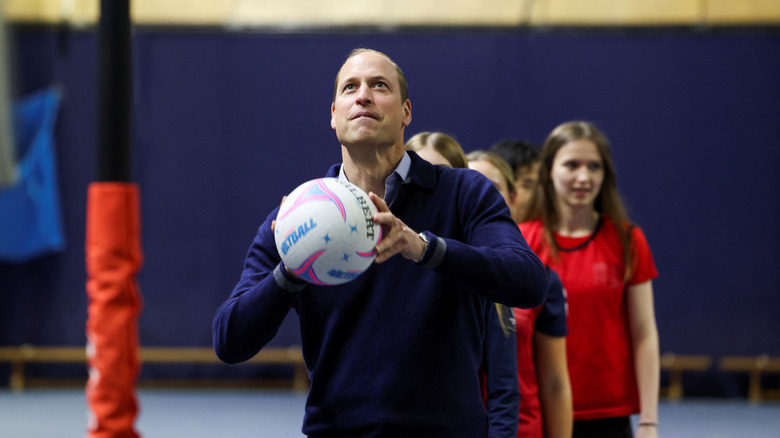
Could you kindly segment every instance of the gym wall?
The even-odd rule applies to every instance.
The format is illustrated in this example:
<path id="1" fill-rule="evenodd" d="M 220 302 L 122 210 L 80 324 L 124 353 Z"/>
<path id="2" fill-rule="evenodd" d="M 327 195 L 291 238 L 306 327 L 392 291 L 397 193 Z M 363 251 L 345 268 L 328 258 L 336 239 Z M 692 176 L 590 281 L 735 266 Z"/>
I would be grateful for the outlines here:
<path id="1" fill-rule="evenodd" d="M 405 27 L 392 30 L 370 27 L 304 30 L 137 26 L 134 36 L 134 180 L 141 184 L 144 265 L 139 278 L 145 305 L 141 318 L 141 343 L 152 346 L 211 346 L 211 317 L 239 278 L 244 256 L 259 225 L 285 194 L 303 180 L 322 175 L 330 164 L 340 161 L 339 146 L 328 122 L 334 75 L 349 50 L 360 45 L 387 52 L 406 71 L 414 115 L 406 137 L 423 130 L 442 130 L 455 136 L 470 151 L 510 136 L 541 142 L 554 126 L 566 120 L 587 119 L 600 126 L 611 140 L 621 189 L 632 217 L 646 232 L 661 275 L 654 284 L 661 349 L 682 354 L 780 354 L 778 311 L 780 304 L 779 180 L 780 150 L 780 35 L 776 27 Z M 58 83 L 65 90 L 56 132 L 68 249 L 23 265 L 0 264 L 0 345 L 83 345 L 86 314 L 84 235 L 87 184 L 94 178 L 96 127 L 96 36 L 92 28 L 17 23 L 13 33 L 14 79 L 18 96 Z M 734 389 L 728 376 L 713 375 L 690 391 L 721 395 Z M 289 316 L 273 345 L 295 345 L 298 340 L 295 314 Z M 183 372 L 192 377 L 231 374 L 223 369 L 199 368 Z"/>

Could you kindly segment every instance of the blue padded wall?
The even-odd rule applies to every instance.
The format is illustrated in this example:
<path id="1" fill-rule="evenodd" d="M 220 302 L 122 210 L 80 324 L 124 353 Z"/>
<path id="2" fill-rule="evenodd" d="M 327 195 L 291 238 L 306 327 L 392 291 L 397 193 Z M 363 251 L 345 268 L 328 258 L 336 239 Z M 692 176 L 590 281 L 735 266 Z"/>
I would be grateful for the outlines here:
<path id="1" fill-rule="evenodd" d="M 243 258 L 259 224 L 287 192 L 304 180 L 322 175 L 329 165 L 340 161 L 340 149 L 330 125 L 329 113 L 336 71 L 351 48 L 364 46 L 386 51 L 404 70 L 409 82 L 413 119 L 406 138 L 422 130 L 443 130 L 455 136 L 467 150 L 483 148 L 504 137 L 521 137 L 541 143 L 553 126 L 570 119 L 595 121 L 611 139 L 621 188 L 632 218 L 645 230 L 661 275 L 654 285 L 662 351 L 695 354 L 779 354 L 780 262 L 780 180 L 780 32 L 759 30 L 703 31 L 681 30 L 645 31 L 410 31 L 388 34 L 354 32 L 297 34 L 201 31 L 178 32 L 137 29 L 134 36 L 135 78 L 134 178 L 141 186 L 145 264 L 139 278 L 145 306 L 141 319 L 141 341 L 147 345 L 210 345 L 211 318 L 217 306 L 228 296 L 241 271 Z M 95 34 L 88 32 L 62 33 L 44 29 L 19 29 L 15 35 L 15 74 L 20 95 L 60 82 L 65 91 L 57 128 L 68 250 L 21 266 L 0 265 L 0 344 L 83 344 L 86 307 L 83 249 L 86 188 L 94 175 L 96 88 Z M 282 345 L 298 343 L 295 315 L 291 315 L 274 343 Z"/>

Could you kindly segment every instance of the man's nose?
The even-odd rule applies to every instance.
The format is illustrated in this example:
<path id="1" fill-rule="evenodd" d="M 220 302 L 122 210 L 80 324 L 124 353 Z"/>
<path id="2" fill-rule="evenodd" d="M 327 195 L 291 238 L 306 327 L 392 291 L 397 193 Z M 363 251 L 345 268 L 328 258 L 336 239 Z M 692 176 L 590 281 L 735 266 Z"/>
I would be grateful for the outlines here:
<path id="1" fill-rule="evenodd" d="M 361 104 L 366 104 L 371 103 L 372 99 L 369 87 L 365 85 L 361 85 L 361 86 L 358 91 L 357 97 L 357 101 Z"/>

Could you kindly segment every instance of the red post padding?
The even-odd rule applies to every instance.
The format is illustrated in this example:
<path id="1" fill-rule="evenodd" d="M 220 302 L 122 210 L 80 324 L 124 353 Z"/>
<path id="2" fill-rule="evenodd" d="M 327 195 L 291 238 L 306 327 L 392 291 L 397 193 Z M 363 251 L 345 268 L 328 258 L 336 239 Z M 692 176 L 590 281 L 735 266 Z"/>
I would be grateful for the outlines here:
<path id="1" fill-rule="evenodd" d="M 89 376 L 86 388 L 86 396 L 90 414 L 88 432 L 90 438 L 136 438 L 140 435 L 133 429 L 138 410 L 135 388 L 140 367 L 138 353 L 138 318 L 142 305 L 142 301 L 136 277 L 143 261 L 141 245 L 139 187 L 134 184 L 119 182 L 93 182 L 88 189 L 86 244 L 86 256 L 88 307 L 88 316 L 86 326 Z"/>

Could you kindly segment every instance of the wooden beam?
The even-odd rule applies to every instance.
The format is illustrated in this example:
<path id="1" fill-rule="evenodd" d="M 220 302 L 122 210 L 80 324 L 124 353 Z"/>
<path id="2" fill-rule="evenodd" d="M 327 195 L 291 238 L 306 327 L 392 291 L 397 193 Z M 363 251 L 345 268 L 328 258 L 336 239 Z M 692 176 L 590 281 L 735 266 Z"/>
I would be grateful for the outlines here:
<path id="1" fill-rule="evenodd" d="M 250 27 L 361 26 L 633 26 L 780 25 L 780 1 L 772 0 L 491 0 L 488 4 L 481 0 L 421 1 L 415 0 L 333 0 L 326 2 L 315 0 L 290 0 L 279 2 L 247 0 L 134 0 L 132 7 L 133 22 L 140 25 Z M 77 27 L 96 24 L 99 15 L 98 0 L 4 0 L 1 4 L 10 22 L 67 23 Z"/>

